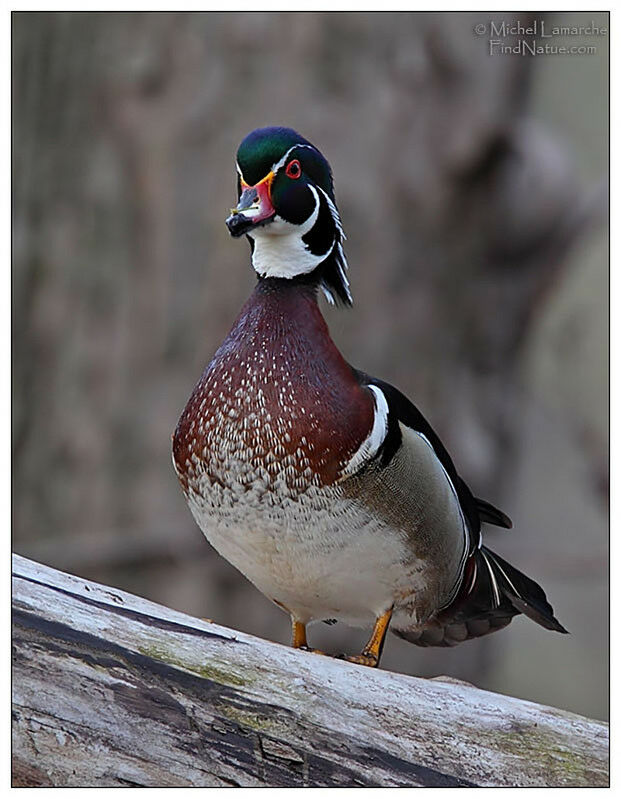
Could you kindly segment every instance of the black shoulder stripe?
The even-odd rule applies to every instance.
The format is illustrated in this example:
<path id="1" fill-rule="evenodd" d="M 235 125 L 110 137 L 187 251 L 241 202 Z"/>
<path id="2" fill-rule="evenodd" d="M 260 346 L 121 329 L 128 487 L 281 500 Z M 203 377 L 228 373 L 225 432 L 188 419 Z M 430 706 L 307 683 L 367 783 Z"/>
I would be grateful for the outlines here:
<path id="1" fill-rule="evenodd" d="M 382 466 L 386 466 L 391 460 L 401 445 L 402 441 L 402 435 L 398 417 L 391 408 L 389 401 L 387 397 L 388 409 L 388 418 L 387 431 L 384 439 L 376 455 L 376 457 Z"/>
<path id="2" fill-rule="evenodd" d="M 450 456 L 438 437 L 421 413 L 406 396 L 389 384 L 379 379 L 370 377 L 363 373 L 357 372 L 364 384 L 372 384 L 381 389 L 385 396 L 390 412 L 406 426 L 424 435 L 429 441 L 442 464 L 452 480 L 458 479 L 457 472 Z"/>

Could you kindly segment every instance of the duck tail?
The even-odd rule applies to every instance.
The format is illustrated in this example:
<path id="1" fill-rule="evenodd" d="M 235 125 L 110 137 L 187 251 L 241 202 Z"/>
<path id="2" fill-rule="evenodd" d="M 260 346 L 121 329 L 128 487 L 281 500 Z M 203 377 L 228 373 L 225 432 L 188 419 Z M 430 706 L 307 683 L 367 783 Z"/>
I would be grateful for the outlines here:
<path id="1" fill-rule="evenodd" d="M 463 641 L 489 634 L 508 625 L 516 614 L 524 614 L 544 628 L 564 634 L 568 632 L 554 616 L 554 612 L 542 588 L 535 582 L 485 546 L 481 546 L 470 557 L 467 562 L 461 587 L 455 599 L 422 628 L 411 630 L 394 630 L 396 635 L 420 646 L 454 646 Z"/>

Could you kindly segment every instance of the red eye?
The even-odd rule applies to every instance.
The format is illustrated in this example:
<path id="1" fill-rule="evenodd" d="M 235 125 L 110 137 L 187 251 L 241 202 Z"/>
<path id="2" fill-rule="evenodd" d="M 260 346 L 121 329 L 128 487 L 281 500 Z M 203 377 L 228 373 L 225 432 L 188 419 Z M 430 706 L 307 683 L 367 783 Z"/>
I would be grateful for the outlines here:
<path id="1" fill-rule="evenodd" d="M 298 179 L 301 175 L 302 172 L 301 167 L 299 160 L 295 159 L 287 164 L 286 170 L 286 174 L 289 178 L 294 179 Z"/>

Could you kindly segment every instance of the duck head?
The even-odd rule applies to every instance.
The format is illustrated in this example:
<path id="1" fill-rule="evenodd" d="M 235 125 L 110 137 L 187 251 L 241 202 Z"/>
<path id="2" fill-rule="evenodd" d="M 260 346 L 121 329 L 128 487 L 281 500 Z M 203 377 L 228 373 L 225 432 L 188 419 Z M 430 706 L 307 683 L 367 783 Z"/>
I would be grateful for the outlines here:
<path id="1" fill-rule="evenodd" d="M 260 278 L 277 278 L 291 280 L 305 275 L 321 287 L 329 302 L 351 305 L 352 299 L 346 274 L 347 264 L 342 245 L 345 238 L 336 204 L 330 165 L 318 149 L 294 130 L 281 127 L 268 127 L 252 131 L 242 142 L 237 153 L 238 203 L 225 222 L 233 238 L 245 235 L 250 239 L 253 266 Z"/>

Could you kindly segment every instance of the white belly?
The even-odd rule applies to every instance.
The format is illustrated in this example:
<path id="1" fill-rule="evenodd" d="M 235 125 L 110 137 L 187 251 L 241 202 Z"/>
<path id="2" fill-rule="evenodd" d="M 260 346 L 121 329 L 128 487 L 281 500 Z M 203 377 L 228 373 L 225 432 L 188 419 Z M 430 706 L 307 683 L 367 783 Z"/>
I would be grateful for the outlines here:
<path id="1" fill-rule="evenodd" d="M 406 548 L 404 535 L 376 520 L 357 502 L 339 495 L 338 488 L 322 489 L 313 486 L 296 498 L 271 496 L 255 491 L 236 496 L 228 489 L 217 486 L 214 497 L 209 490 L 206 496 L 190 495 L 189 502 L 194 517 L 212 546 L 239 570 L 267 596 L 291 612 L 298 621 L 307 622 L 314 619 L 336 618 L 353 625 L 367 625 L 393 605 L 397 594 L 407 591 L 423 578 L 416 575 L 415 564 L 404 565 L 411 557 Z"/>

